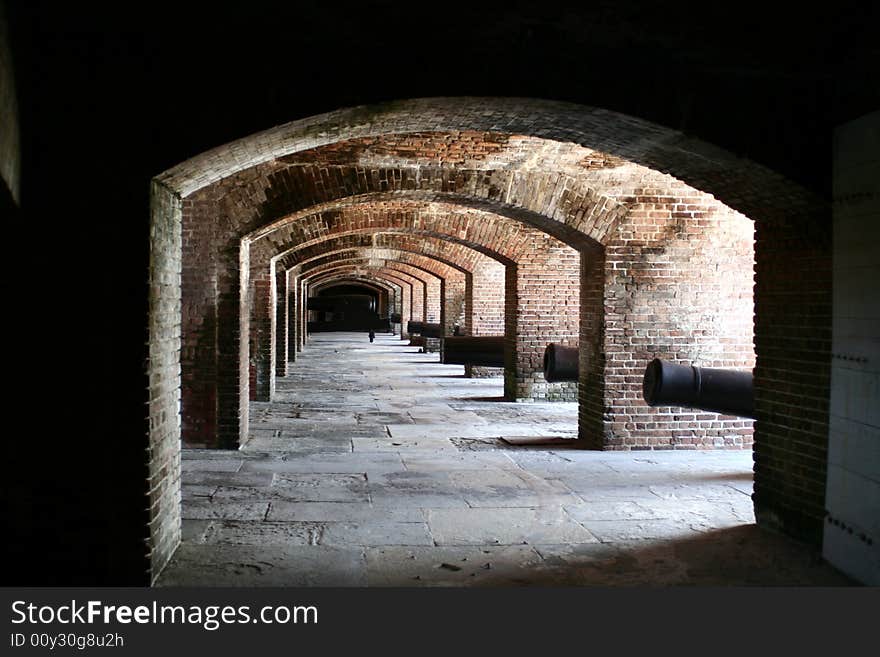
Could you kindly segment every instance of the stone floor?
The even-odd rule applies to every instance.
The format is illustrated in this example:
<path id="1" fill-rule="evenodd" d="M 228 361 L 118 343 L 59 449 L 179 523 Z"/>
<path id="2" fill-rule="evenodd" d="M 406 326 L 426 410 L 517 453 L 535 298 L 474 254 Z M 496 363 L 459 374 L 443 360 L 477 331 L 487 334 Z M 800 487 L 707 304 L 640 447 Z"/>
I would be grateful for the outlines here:
<path id="1" fill-rule="evenodd" d="M 161 586 L 495 586 L 552 585 L 624 586 L 635 585 L 846 585 L 850 582 L 803 546 L 755 527 L 751 503 L 752 464 L 750 451 L 598 452 L 580 450 L 559 440 L 536 446 L 511 446 L 502 438 L 574 438 L 577 427 L 576 403 L 520 404 L 502 402 L 502 379 L 465 379 L 462 366 L 439 364 L 437 353 L 423 354 L 397 337 L 380 334 L 372 345 L 363 333 L 314 334 L 287 377 L 278 379 L 276 401 L 252 404 L 250 440 L 240 451 L 183 450 L 183 542 L 157 583 Z"/>

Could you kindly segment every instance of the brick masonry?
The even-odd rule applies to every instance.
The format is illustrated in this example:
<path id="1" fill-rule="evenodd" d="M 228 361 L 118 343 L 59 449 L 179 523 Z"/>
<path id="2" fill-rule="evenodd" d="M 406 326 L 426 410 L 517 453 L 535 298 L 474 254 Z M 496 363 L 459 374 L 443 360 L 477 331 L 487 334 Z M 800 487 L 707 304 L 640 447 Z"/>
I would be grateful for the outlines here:
<path id="1" fill-rule="evenodd" d="M 650 408 L 642 399 L 642 379 L 646 364 L 655 358 L 707 367 L 750 369 L 754 367 L 753 329 L 753 221 L 677 184 L 661 189 L 644 189 L 631 198 L 629 213 L 620 224 L 615 238 L 606 244 L 604 264 L 604 407 L 610 421 L 604 422 L 601 444 L 607 448 L 739 448 L 752 444 L 752 421 L 673 407 Z"/>

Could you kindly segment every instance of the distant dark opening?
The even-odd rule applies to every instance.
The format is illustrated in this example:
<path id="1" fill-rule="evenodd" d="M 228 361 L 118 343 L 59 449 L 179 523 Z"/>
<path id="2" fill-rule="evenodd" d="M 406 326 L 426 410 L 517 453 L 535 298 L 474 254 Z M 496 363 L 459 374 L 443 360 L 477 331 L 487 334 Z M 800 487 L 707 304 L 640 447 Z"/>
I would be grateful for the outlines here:
<path id="1" fill-rule="evenodd" d="M 389 306 L 386 294 L 382 294 L 368 287 L 352 284 L 342 284 L 325 288 L 308 298 L 307 305 L 309 312 L 308 328 L 310 332 L 347 331 L 390 331 L 391 327 L 387 310 Z"/>

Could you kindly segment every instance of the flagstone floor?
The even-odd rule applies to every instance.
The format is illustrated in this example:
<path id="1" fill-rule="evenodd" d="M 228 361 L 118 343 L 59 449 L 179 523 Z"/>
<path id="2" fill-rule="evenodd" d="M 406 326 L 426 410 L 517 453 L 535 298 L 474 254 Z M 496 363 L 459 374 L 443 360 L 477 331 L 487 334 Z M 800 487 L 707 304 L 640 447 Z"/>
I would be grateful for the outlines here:
<path id="1" fill-rule="evenodd" d="M 287 376 L 278 380 L 275 401 L 251 404 L 250 441 L 238 451 L 183 450 L 183 542 L 159 579 L 158 586 L 495 586 L 846 585 L 850 583 L 808 548 L 755 526 L 751 502 L 752 460 L 750 451 L 673 451 L 598 452 L 576 449 L 573 443 L 518 447 L 503 442 L 504 437 L 575 438 L 577 431 L 577 404 L 502 402 L 502 379 L 464 379 L 463 366 L 439 364 L 438 353 L 423 354 L 395 336 L 379 334 L 371 345 L 364 333 L 314 334 Z"/>

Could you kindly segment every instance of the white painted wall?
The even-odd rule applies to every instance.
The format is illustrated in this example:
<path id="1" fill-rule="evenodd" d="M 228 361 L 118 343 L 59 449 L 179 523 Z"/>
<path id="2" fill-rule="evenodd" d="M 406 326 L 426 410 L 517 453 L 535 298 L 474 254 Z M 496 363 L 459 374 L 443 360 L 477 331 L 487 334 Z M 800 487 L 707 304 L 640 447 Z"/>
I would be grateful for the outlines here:
<path id="1" fill-rule="evenodd" d="M 828 561 L 848 575 L 865 584 L 880 585 L 880 110 L 836 128 L 833 142 L 834 187 L 833 318 L 831 395 L 826 505 L 828 516 L 825 524 L 823 554 Z"/>

